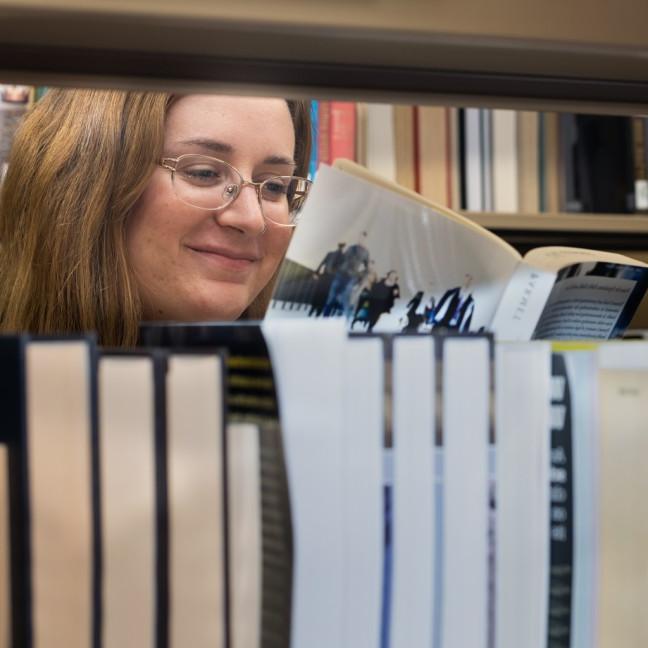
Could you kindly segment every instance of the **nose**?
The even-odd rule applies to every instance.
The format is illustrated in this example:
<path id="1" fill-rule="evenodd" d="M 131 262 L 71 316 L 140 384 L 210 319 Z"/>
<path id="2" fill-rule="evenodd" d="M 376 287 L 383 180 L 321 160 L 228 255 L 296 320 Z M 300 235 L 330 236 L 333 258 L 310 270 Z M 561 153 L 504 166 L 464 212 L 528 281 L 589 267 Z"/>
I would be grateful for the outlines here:
<path id="1" fill-rule="evenodd" d="M 247 234 L 254 236 L 262 234 L 266 228 L 266 222 L 262 212 L 257 186 L 250 184 L 243 184 L 240 188 L 234 200 L 223 210 L 214 214 L 214 218 L 219 225 L 226 227 L 231 227 Z"/>

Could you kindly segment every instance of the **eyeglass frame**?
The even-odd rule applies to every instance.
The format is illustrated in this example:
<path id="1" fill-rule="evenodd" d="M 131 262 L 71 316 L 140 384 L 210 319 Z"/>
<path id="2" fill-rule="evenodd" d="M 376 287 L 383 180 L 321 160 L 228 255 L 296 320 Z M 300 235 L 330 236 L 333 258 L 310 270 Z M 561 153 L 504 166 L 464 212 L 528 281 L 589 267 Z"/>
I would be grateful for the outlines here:
<path id="1" fill-rule="evenodd" d="M 312 186 L 312 181 L 301 176 L 289 175 L 273 175 L 260 182 L 256 182 L 251 180 L 246 180 L 238 169 L 226 161 L 215 157 L 197 153 L 185 153 L 175 158 L 171 157 L 162 157 L 158 163 L 158 166 L 170 171 L 172 176 L 172 182 L 176 196 L 182 202 L 186 205 L 207 211 L 220 211 L 231 205 L 240 195 L 242 189 L 246 186 L 252 186 L 255 190 L 263 218 L 265 222 L 269 222 L 278 227 L 296 227 L 300 209 L 297 211 L 292 222 L 288 223 L 279 223 L 267 217 L 264 212 L 261 191 L 262 186 L 268 182 L 276 178 L 294 178 L 306 182 L 308 188 L 305 195 L 301 196 L 302 202 L 305 200 Z M 175 187 L 175 175 L 178 164 L 183 158 L 193 156 L 205 158 L 223 164 L 232 170 L 240 178 L 241 182 L 233 184 L 237 187 L 236 193 L 232 199 L 220 206 L 211 208 L 194 205 L 183 200 L 177 194 Z M 176 165 L 172 167 L 169 162 L 173 163 Z M 292 209 L 289 214 L 293 213 Z"/>

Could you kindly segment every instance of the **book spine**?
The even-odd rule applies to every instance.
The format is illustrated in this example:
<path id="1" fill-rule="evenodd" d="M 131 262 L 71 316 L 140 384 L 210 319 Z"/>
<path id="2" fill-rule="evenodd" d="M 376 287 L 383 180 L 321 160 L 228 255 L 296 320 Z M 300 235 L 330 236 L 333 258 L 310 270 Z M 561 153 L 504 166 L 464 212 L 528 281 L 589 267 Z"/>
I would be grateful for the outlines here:
<path id="1" fill-rule="evenodd" d="M 510 213 L 516 213 L 519 208 L 518 177 L 517 126 L 517 112 L 510 110 L 495 109 L 492 114 L 493 130 L 493 207 L 495 212 Z"/>
<path id="2" fill-rule="evenodd" d="M 648 174 L 646 162 L 646 125 L 644 117 L 634 117 L 632 121 L 633 145 L 634 173 L 635 190 L 634 199 L 634 208 L 636 213 L 644 213 L 648 212 Z"/>
<path id="3" fill-rule="evenodd" d="M 330 154 L 330 128 L 331 102 L 321 100 L 318 104 L 318 135 L 317 139 L 318 159 L 318 164 L 330 164 L 332 160 Z"/>
<path id="4" fill-rule="evenodd" d="M 155 435 L 155 505 L 156 509 L 155 522 L 156 543 L 155 548 L 155 577 L 156 581 L 155 620 L 155 648 L 169 648 L 169 621 L 170 599 L 169 576 L 169 530 L 167 464 L 167 446 L 166 429 L 167 425 L 166 392 L 167 356 L 159 350 L 154 356 L 153 364 Z"/>
<path id="5" fill-rule="evenodd" d="M 557 113 L 543 113 L 543 139 L 542 143 L 543 149 L 544 177 L 544 211 L 554 214 L 560 212 L 560 181 L 559 177 L 561 172 L 559 132 L 559 118 Z"/>
<path id="6" fill-rule="evenodd" d="M 348 159 L 353 161 L 356 160 L 356 105 L 352 102 L 338 102 L 332 101 L 330 105 L 329 130 L 329 157 L 331 164 L 338 158 Z"/>
<path id="7" fill-rule="evenodd" d="M 411 106 L 394 106 L 394 133 L 395 149 L 396 171 L 396 182 L 410 190 L 415 190 L 415 178 L 416 174 L 415 153 L 414 126 L 414 108 Z"/>
<path id="8" fill-rule="evenodd" d="M 311 103 L 311 153 L 309 163 L 309 168 L 308 175 L 311 180 L 315 178 L 318 164 L 319 146 L 318 148 L 319 138 L 319 122 L 318 118 L 319 114 L 318 101 L 314 100 Z"/>
<path id="9" fill-rule="evenodd" d="M 465 169 L 466 209 L 470 211 L 481 211 L 483 207 L 483 186 L 482 127 L 480 109 L 476 108 L 466 108 L 464 112 L 464 149 Z"/>
<path id="10" fill-rule="evenodd" d="M 519 185 L 519 208 L 522 213 L 531 214 L 537 213 L 539 209 L 539 179 L 538 156 L 539 143 L 538 130 L 538 112 L 520 111 L 518 115 L 518 151 L 519 173 L 518 179 Z"/>
<path id="11" fill-rule="evenodd" d="M 564 357 L 555 353 L 552 358 L 551 443 L 550 468 L 550 542 L 549 589 L 547 636 L 547 648 L 570 648 L 571 629 L 573 573 L 573 474 L 572 451 L 572 412 L 570 386 Z"/>
<path id="12" fill-rule="evenodd" d="M 0 404 L 3 414 L 2 436 L 8 447 L 9 512 L 10 602 L 11 607 L 9 623 L 11 630 L 11 646 L 28 648 L 32 647 L 31 560 L 29 500 L 28 493 L 28 472 L 25 409 L 26 405 L 24 353 L 24 340 L 18 337 L 14 338 L 7 337 L 0 342 Z"/>

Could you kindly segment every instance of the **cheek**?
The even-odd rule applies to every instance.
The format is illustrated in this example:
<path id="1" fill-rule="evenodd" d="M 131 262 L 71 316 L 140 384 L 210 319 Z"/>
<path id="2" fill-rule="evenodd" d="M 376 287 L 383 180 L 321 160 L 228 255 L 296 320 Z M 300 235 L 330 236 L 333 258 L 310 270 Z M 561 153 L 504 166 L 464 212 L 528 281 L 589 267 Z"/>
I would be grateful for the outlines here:
<path id="1" fill-rule="evenodd" d="M 272 274 L 285 255 L 294 230 L 291 228 L 275 228 L 268 230 L 264 244 L 266 261 L 268 262 L 268 267 L 272 266 Z"/>
<path id="2" fill-rule="evenodd" d="M 145 274 L 157 267 L 159 272 L 160 266 L 156 264 L 152 267 L 148 267 L 161 256 L 170 256 L 166 262 L 171 262 L 176 252 L 181 234 L 180 226 L 182 222 L 169 196 L 162 190 L 157 190 L 153 185 L 143 194 L 126 224 L 126 243 L 131 266 L 136 272 Z"/>

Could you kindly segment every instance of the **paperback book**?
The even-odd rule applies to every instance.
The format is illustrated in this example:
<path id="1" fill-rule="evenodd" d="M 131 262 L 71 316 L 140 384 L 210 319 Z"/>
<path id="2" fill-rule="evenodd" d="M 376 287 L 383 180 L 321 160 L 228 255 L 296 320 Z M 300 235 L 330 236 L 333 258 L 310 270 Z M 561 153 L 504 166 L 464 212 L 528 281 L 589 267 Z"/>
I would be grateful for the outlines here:
<path id="1" fill-rule="evenodd" d="M 564 247 L 542 247 L 531 250 L 524 257 L 498 236 L 459 214 L 438 205 L 347 160 L 338 160 L 333 167 L 322 165 L 287 252 L 266 318 L 345 318 L 351 331 L 424 333 L 440 328 L 464 332 L 493 332 L 499 340 L 558 339 L 606 339 L 623 334 L 648 287 L 648 265 L 624 255 L 602 251 Z"/>

